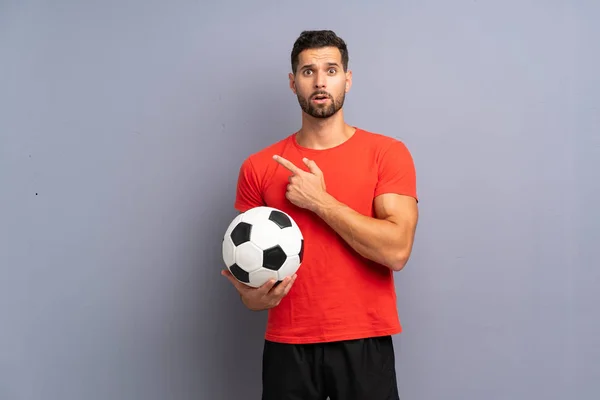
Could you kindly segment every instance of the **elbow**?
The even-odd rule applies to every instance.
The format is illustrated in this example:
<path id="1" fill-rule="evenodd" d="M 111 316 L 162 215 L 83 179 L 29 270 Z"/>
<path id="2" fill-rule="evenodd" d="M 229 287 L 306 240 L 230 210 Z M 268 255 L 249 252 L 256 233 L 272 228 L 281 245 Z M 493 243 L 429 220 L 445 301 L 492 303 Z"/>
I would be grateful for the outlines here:
<path id="1" fill-rule="evenodd" d="M 393 271 L 396 272 L 400 271 L 404 268 L 407 263 L 409 259 L 409 253 L 405 251 L 401 251 L 399 252 L 398 252 L 392 257 L 388 263 L 388 267 Z"/>
<path id="2" fill-rule="evenodd" d="M 402 270 L 406 264 L 408 260 L 406 259 L 400 259 L 400 258 L 390 263 L 389 266 L 390 269 L 395 272 L 398 272 Z"/>

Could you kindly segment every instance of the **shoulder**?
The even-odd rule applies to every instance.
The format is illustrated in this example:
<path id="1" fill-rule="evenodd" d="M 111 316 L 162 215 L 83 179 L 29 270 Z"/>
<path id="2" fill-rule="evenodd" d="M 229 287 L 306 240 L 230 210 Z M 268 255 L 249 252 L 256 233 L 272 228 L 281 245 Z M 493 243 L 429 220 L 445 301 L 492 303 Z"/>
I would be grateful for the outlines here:
<path id="1" fill-rule="evenodd" d="M 370 149 L 368 150 L 373 153 L 378 160 L 388 157 L 399 158 L 412 157 L 408 147 L 402 139 L 362 129 L 358 129 L 357 133 L 360 133 L 360 144 L 362 148 Z"/>
<path id="2" fill-rule="evenodd" d="M 274 164 L 273 155 L 282 153 L 284 149 L 290 145 L 290 141 L 293 137 L 292 133 L 284 138 L 268 145 L 263 148 L 248 155 L 246 157 L 242 162 L 241 168 L 244 169 L 251 170 L 255 173 L 259 173 L 265 171 Z"/>
<path id="3" fill-rule="evenodd" d="M 416 182 L 416 170 L 412 156 L 403 140 L 393 137 L 366 131 L 361 133 L 363 147 L 370 149 L 370 156 L 374 163 L 374 171 L 377 175 L 378 182 L 375 191 L 375 197 L 384 194 L 398 194 L 411 197 L 417 199 Z"/>
<path id="4" fill-rule="evenodd" d="M 279 153 L 290 144 L 290 140 L 294 137 L 291 135 L 289 135 L 284 138 L 268 145 L 260 150 L 255 152 L 251 153 L 247 158 L 252 160 L 255 163 L 262 163 L 266 161 L 271 161 L 273 155 Z"/>

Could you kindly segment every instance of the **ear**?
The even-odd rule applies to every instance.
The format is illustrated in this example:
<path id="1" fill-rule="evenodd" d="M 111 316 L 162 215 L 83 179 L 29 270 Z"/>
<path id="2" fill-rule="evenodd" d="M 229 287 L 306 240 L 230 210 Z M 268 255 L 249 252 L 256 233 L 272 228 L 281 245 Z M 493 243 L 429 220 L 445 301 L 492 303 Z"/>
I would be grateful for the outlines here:
<path id="1" fill-rule="evenodd" d="M 289 85 L 291 90 L 292 90 L 295 95 L 296 93 L 295 78 L 293 73 L 289 73 Z"/>
<path id="2" fill-rule="evenodd" d="M 352 71 L 350 70 L 349 69 L 346 73 L 346 77 L 345 92 L 348 93 L 352 85 Z"/>

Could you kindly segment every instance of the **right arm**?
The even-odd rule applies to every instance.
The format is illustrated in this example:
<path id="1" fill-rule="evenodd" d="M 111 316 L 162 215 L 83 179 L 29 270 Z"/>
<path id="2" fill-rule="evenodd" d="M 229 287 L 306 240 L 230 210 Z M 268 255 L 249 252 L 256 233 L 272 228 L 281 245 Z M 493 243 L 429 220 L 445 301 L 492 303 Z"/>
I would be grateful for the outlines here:
<path id="1" fill-rule="evenodd" d="M 226 267 L 221 274 L 227 278 L 239 293 L 242 302 L 249 310 L 258 311 L 269 309 L 275 307 L 280 303 L 281 299 L 287 295 L 292 286 L 296 276 L 287 277 L 275 287 L 276 281 L 273 279 L 268 281 L 260 287 L 254 288 L 246 285 L 238 281 Z M 235 208 L 241 213 L 246 211 L 252 208 L 265 205 L 262 195 L 260 182 L 250 158 L 247 158 L 242 164 L 240 168 L 237 183 L 235 203 Z"/>

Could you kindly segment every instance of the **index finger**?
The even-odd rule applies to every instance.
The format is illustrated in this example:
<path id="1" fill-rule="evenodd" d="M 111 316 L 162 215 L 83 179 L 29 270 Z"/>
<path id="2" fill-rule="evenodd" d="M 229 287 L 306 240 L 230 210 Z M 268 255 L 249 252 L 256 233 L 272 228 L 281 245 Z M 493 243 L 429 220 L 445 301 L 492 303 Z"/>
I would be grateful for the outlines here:
<path id="1" fill-rule="evenodd" d="M 275 154 L 272 158 L 284 167 L 293 173 L 296 174 L 301 170 L 293 164 L 293 163 L 286 159 L 280 156 L 276 155 Z"/>

